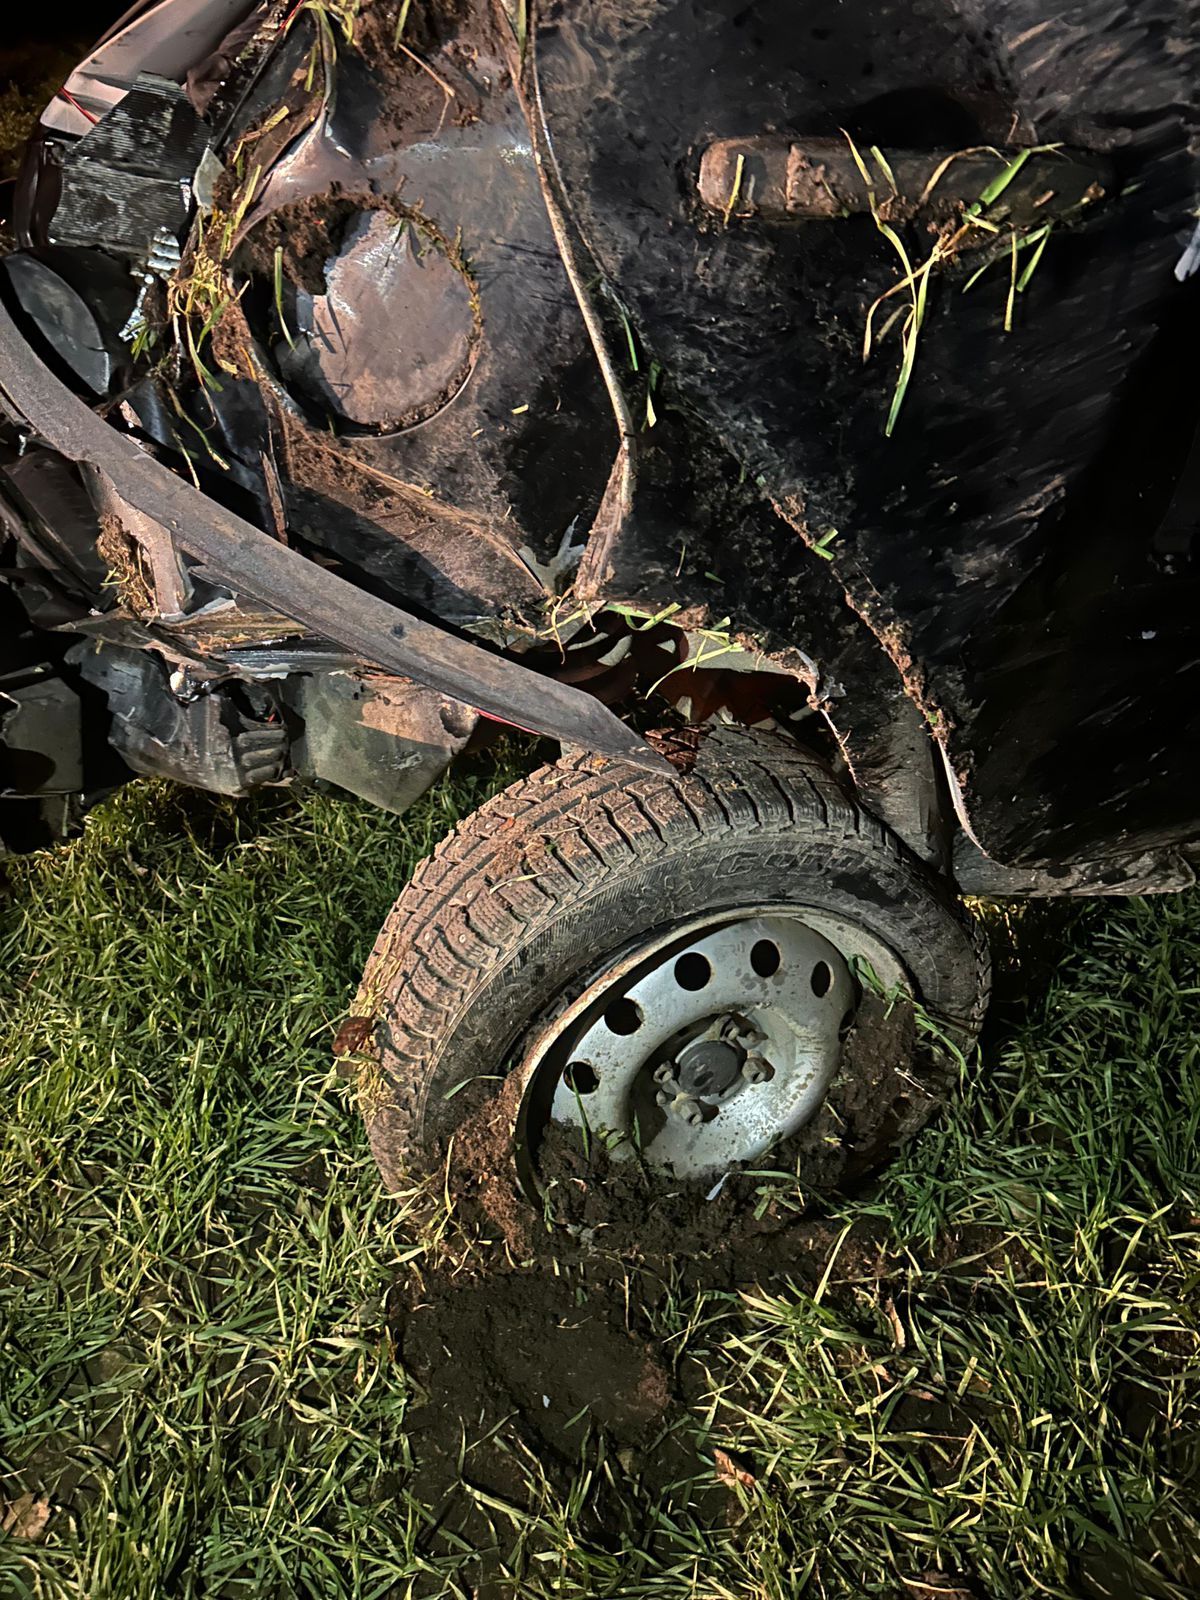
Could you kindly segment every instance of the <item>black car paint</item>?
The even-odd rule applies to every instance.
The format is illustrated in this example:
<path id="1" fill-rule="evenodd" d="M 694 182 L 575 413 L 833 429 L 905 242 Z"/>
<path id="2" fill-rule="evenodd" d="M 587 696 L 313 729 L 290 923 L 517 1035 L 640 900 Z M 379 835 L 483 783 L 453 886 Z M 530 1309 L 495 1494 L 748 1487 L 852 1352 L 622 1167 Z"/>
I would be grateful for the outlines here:
<path id="1" fill-rule="evenodd" d="M 399 196 L 462 241 L 480 286 L 484 349 L 466 389 L 431 419 L 379 439 L 341 441 L 347 457 L 402 483 L 430 486 L 444 513 L 432 546 L 390 535 L 387 506 L 332 496 L 284 474 L 285 515 L 298 544 L 381 598 L 463 628 L 511 610 L 514 589 L 504 559 L 480 568 L 464 550 L 512 548 L 549 561 L 564 526 L 591 529 L 577 590 L 586 600 L 666 608 L 754 643 L 808 680 L 865 799 L 928 859 L 945 863 L 952 798 L 968 845 L 956 851 L 961 881 L 986 858 L 1024 870 L 1013 887 L 1174 886 L 1187 876 L 1174 849 L 1200 833 L 1190 775 L 1196 731 L 1196 473 L 1189 475 L 1200 397 L 1186 353 L 1200 320 L 1200 283 L 1172 277 L 1195 200 L 1197 5 L 1189 0 L 961 5 L 772 1 L 749 8 L 729 0 L 576 0 L 543 7 L 521 62 L 487 5 L 433 7 L 422 51 L 471 103 L 458 127 L 434 93 L 398 134 L 377 59 L 344 47 L 330 116 L 282 151 L 256 197 L 246 229 L 333 195 Z M 865 308 L 895 280 L 895 259 L 869 215 L 801 223 L 705 212 L 696 195 L 702 151 L 714 140 L 782 134 L 829 139 L 843 127 L 860 143 L 935 148 L 1067 142 L 1114 165 L 1121 185 L 1083 222 L 1056 235 L 1010 334 L 1002 332 L 1003 289 L 939 283 L 895 436 L 881 428 L 894 373 L 886 353 L 864 369 L 859 354 Z M 244 131 L 313 43 L 303 16 L 246 75 L 219 90 L 209 118 Z M 615 514 L 605 491 L 619 444 L 580 291 L 595 299 L 636 430 L 632 498 Z M 273 395 L 239 379 L 211 402 L 234 453 Z M 564 269 L 534 148 L 552 151 L 557 198 L 591 270 L 582 286 Z M 203 488 L 270 527 L 256 443 L 243 450 L 236 492 L 207 471 Z M 252 329 L 267 347 L 273 307 L 260 278 L 247 297 Z M 626 317 L 639 370 L 619 351 Z M 655 427 L 641 426 L 652 371 Z"/>

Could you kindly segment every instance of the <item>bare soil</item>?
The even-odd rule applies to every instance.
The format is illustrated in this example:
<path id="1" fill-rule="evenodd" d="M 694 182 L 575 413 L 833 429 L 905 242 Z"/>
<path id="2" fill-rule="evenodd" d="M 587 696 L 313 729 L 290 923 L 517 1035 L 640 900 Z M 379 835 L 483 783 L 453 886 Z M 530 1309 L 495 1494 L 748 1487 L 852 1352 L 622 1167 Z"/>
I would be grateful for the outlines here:
<path id="1" fill-rule="evenodd" d="M 495 8 L 488 0 L 431 0 L 408 9 L 403 36 L 397 42 L 395 9 L 376 0 L 363 8 L 356 30 L 356 47 L 365 58 L 383 67 L 378 76 L 384 118 L 389 116 L 396 132 L 408 136 L 435 136 L 445 126 L 466 127 L 480 118 L 481 90 L 508 78 L 507 55 Z"/>
<path id="2" fill-rule="evenodd" d="M 478 1553 L 466 1577 L 473 1600 L 509 1600 L 518 1591 L 495 1546 L 495 1513 L 502 1505 L 533 1513 L 547 1490 L 560 1500 L 567 1498 L 585 1457 L 606 1464 L 592 1479 L 574 1526 L 579 1539 L 615 1549 L 632 1505 L 664 1502 L 672 1485 L 695 1483 L 687 1495 L 703 1516 L 720 1517 L 730 1496 L 699 1453 L 688 1410 L 700 1394 L 702 1375 L 687 1359 L 676 1364 L 653 1332 L 653 1309 L 664 1284 L 601 1257 L 552 1268 L 545 1260 L 516 1265 L 498 1253 L 486 1269 L 412 1276 L 392 1295 L 391 1327 L 399 1359 L 419 1396 L 407 1419 L 415 1486 L 437 1520 L 434 1539 L 464 1540 Z"/>
<path id="3" fill-rule="evenodd" d="M 813 1221 L 791 1228 L 776 1264 L 764 1248 L 737 1261 L 727 1252 L 706 1254 L 700 1264 L 668 1253 L 636 1263 L 590 1246 L 561 1228 L 543 1236 L 538 1254 L 518 1261 L 505 1238 L 495 1238 L 488 1254 L 457 1270 L 410 1274 L 390 1296 L 390 1324 L 398 1359 L 419 1392 L 408 1429 L 419 1496 L 438 1516 L 440 1532 L 467 1540 L 479 1554 L 471 1575 L 473 1597 L 512 1597 L 513 1586 L 492 1546 L 491 1521 L 496 1502 L 533 1512 L 547 1486 L 560 1500 L 568 1495 L 585 1454 L 607 1466 L 593 1477 L 576 1526 L 578 1537 L 614 1548 L 633 1505 L 665 1503 L 673 1487 L 688 1485 L 686 1497 L 696 1515 L 711 1522 L 737 1509 L 716 1454 L 703 1444 L 693 1411 L 706 1385 L 703 1369 L 659 1336 L 664 1300 L 718 1281 L 752 1286 L 782 1274 L 814 1285 L 839 1237 L 830 1225 Z M 665 1245 L 670 1228 L 665 1214 L 648 1219 L 649 1234 Z M 879 1251 L 855 1246 L 846 1258 L 869 1270 Z"/>
<path id="4" fill-rule="evenodd" d="M 849 1310 L 867 1296 L 890 1303 L 887 1279 L 893 1267 L 880 1234 L 863 1225 L 850 1232 L 801 1206 L 786 1174 L 800 1163 L 815 1195 L 846 1185 L 879 1163 L 881 1143 L 908 1119 L 918 1125 L 933 1102 L 894 1066 L 916 1048 L 912 1010 L 868 998 L 844 1049 L 845 1063 L 824 1110 L 800 1135 L 765 1161 L 780 1177 L 734 1173 L 711 1200 L 711 1185 L 669 1183 L 634 1160 L 612 1160 L 599 1141 L 553 1126 L 540 1146 L 538 1168 L 547 1203 L 541 1214 L 520 1189 L 510 1155 L 519 1086 L 511 1080 L 467 1109 L 446 1161 L 457 1218 L 476 1248 L 441 1271 L 411 1274 L 392 1291 L 392 1328 L 398 1355 L 423 1396 L 412 1416 L 415 1463 L 425 1498 L 446 1497 L 447 1514 L 463 1537 L 482 1537 L 462 1485 L 519 1506 L 530 1506 L 539 1474 L 565 1492 L 586 1439 L 601 1448 L 613 1474 L 593 1490 L 582 1531 L 600 1540 L 616 1522 L 613 1494 L 665 1496 L 670 1485 L 695 1479 L 690 1499 L 713 1497 L 706 1513 L 717 1517 L 735 1506 L 725 1465 L 705 1453 L 691 1408 L 701 1392 L 701 1372 L 659 1336 L 665 1300 L 713 1289 L 736 1291 L 786 1280 L 811 1290 L 827 1276 L 826 1297 Z M 481 1570 L 478 1594 L 505 1593 Z"/>

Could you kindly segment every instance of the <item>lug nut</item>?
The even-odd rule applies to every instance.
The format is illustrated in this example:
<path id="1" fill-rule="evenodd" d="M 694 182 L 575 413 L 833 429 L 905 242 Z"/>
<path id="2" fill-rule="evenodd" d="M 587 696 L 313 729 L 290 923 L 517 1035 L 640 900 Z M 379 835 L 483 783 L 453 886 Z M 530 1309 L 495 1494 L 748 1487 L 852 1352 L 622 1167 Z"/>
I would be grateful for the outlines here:
<path id="1" fill-rule="evenodd" d="M 665 1085 L 673 1080 L 675 1071 L 675 1062 L 667 1061 L 660 1064 L 654 1071 L 652 1080 L 661 1085 Z"/>
<path id="2" fill-rule="evenodd" d="M 763 1057 L 755 1055 L 747 1058 L 741 1069 L 742 1076 L 745 1082 L 752 1085 L 760 1084 L 770 1079 L 773 1075 L 773 1070 L 770 1065 Z"/>
<path id="3" fill-rule="evenodd" d="M 704 1121 L 704 1111 L 699 1102 L 685 1091 L 674 1092 L 670 1089 L 661 1089 L 656 1096 L 657 1104 L 670 1116 L 676 1117 L 689 1126 L 695 1126 Z"/>

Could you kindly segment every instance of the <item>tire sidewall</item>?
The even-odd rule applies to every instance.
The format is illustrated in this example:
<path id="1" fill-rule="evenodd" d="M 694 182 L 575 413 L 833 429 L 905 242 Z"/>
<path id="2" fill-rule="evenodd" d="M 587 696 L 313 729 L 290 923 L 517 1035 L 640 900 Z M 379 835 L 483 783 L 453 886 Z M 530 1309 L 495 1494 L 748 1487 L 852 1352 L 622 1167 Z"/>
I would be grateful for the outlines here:
<path id="1" fill-rule="evenodd" d="M 869 847 L 856 835 L 836 840 L 807 837 L 795 828 L 778 828 L 730 841 L 718 828 L 684 849 L 665 845 L 659 858 L 613 874 L 589 892 L 586 886 L 488 966 L 464 995 L 437 1040 L 430 1040 L 424 1079 L 415 1108 L 420 1142 L 444 1145 L 462 1116 L 454 1098 L 465 1084 L 508 1072 L 536 1023 L 630 949 L 710 912 L 715 918 L 764 906 L 808 908 L 853 925 L 888 948 L 906 975 L 916 1001 L 953 1036 L 969 1038 L 977 1025 L 979 982 L 977 955 L 958 909 L 901 851 Z M 381 1065 L 386 1076 L 410 1070 L 391 1045 L 390 1007 L 384 1012 Z"/>

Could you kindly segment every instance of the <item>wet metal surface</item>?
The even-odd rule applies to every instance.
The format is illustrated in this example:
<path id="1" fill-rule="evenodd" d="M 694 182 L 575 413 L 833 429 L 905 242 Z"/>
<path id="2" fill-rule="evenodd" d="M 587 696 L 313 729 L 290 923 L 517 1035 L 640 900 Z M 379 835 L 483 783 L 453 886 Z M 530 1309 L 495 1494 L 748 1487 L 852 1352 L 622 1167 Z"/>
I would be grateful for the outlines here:
<path id="1" fill-rule="evenodd" d="M 768 3 L 748 11 L 733 0 L 653 0 L 647 7 L 584 0 L 551 16 L 536 41 L 543 100 L 571 203 L 629 306 L 637 330 L 688 402 L 766 490 L 798 534 L 815 540 L 836 529 L 829 564 L 948 751 L 976 837 L 997 859 L 1034 865 L 1172 843 L 1198 831 L 1191 771 L 1200 703 L 1195 531 L 1184 554 L 1156 550 L 1153 538 L 1195 434 L 1198 389 L 1176 358 L 1200 327 L 1196 283 L 1178 285 L 1173 271 L 1193 222 L 1200 7 L 1189 1 L 982 4 L 966 24 L 960 5 L 889 3 L 860 7 Z M 1002 271 L 963 294 L 963 276 L 933 283 L 913 375 L 894 437 L 883 434 L 899 362 L 898 329 L 862 364 L 867 309 L 904 275 L 894 248 L 866 214 L 811 228 L 698 215 L 694 174 L 712 141 L 782 131 L 798 144 L 842 129 L 883 151 L 1060 142 L 1114 164 L 1118 185 L 1083 224 L 1055 235 L 1004 332 L 1009 280 Z M 930 247 L 917 228 L 905 235 L 914 261 Z"/>
<path id="2" fill-rule="evenodd" d="M 338 418 L 355 426 L 386 431 L 426 419 L 452 399 L 469 377 L 478 335 L 471 285 L 463 270 L 453 264 L 439 241 L 419 223 L 379 208 L 358 213 L 347 228 L 339 253 L 325 264 L 326 291 L 315 296 L 302 288 L 295 293 L 296 327 L 276 344 L 283 377 Z"/>
<path id="3" fill-rule="evenodd" d="M 1020 226 L 1070 215 L 1086 204 L 1098 202 L 1112 182 L 1112 166 L 1101 158 L 1060 148 L 1029 157 L 1027 151 L 988 148 L 964 152 L 955 148 L 918 151 L 888 148 L 881 168 L 870 151 L 858 153 L 847 137 L 795 140 L 785 136 L 718 139 L 704 150 L 699 164 L 698 193 L 703 205 L 726 220 L 756 217 L 831 221 L 877 209 L 888 222 L 921 214 L 942 219 L 957 217 L 994 183 L 1004 181 L 1015 164 L 1020 168 L 1005 184 L 1000 212 L 1005 222 Z"/>

